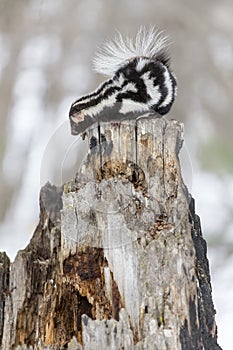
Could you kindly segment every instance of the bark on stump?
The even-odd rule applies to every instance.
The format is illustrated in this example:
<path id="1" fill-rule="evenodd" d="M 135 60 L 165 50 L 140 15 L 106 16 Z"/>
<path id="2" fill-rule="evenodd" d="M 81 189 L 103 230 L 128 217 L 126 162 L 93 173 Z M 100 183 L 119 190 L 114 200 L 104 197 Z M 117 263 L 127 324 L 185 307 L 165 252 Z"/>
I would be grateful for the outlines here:
<path id="1" fill-rule="evenodd" d="M 47 184 L 42 188 L 40 196 L 40 220 L 30 243 L 25 250 L 19 251 L 11 269 L 6 255 L 0 255 L 0 343 L 3 349 L 94 349 L 203 350 L 218 350 L 214 308 L 212 300 L 208 260 L 206 256 L 206 243 L 202 236 L 199 219 L 194 210 L 194 202 L 183 183 L 178 155 L 183 142 L 183 127 L 181 123 L 163 119 L 143 118 L 138 121 L 127 121 L 120 123 L 104 123 L 98 128 L 90 130 L 88 135 L 92 147 L 74 180 L 60 188 Z"/>

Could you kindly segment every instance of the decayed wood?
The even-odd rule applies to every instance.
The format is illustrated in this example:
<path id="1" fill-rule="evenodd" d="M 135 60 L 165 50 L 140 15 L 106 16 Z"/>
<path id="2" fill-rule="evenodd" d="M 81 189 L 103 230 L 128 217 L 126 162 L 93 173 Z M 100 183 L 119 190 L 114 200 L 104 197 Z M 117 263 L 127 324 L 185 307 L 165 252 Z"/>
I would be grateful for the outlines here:
<path id="1" fill-rule="evenodd" d="M 1 253 L 0 251 L 0 345 L 2 341 L 3 330 L 4 324 L 4 314 L 5 300 L 8 295 L 10 295 L 11 291 L 9 289 L 9 277 L 10 261 L 6 254 L 7 253 Z"/>
<path id="2" fill-rule="evenodd" d="M 2 333 L 2 349 L 26 349 L 23 344 L 32 349 L 61 349 L 66 346 L 70 349 L 121 349 L 186 350 L 219 349 L 214 316 L 208 261 L 206 255 L 206 244 L 202 236 L 199 219 L 194 210 L 194 202 L 183 183 L 178 156 L 183 140 L 182 123 L 148 117 L 135 121 L 125 121 L 121 123 L 104 123 L 90 131 L 88 136 L 92 147 L 74 180 L 60 188 L 47 184 L 41 189 L 40 202 L 41 212 L 38 226 L 29 245 L 24 251 L 20 251 L 11 267 L 9 280 L 5 277 L 9 270 L 9 263 L 3 264 L 4 273 L 0 273 L 0 296 L 2 284 L 8 284 L 3 288 L 12 292 L 4 294 L 4 301 L 0 305 L 0 315 L 4 311 L 4 318 L 0 319 L 0 337 Z"/>

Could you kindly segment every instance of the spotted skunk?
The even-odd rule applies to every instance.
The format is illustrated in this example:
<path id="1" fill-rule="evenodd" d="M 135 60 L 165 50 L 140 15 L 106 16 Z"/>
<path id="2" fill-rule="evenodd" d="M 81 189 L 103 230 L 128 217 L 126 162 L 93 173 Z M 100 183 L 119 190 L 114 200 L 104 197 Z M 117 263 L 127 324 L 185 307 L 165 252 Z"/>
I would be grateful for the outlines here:
<path id="1" fill-rule="evenodd" d="M 175 99 L 177 86 L 175 78 L 169 67 L 170 60 L 167 51 L 167 46 L 168 38 L 164 36 L 153 27 L 148 28 L 140 27 L 135 39 L 125 38 L 119 33 L 115 40 L 106 43 L 103 47 L 97 54 L 94 60 L 95 71 L 111 77 L 100 85 L 95 91 L 80 98 L 71 105 L 69 115 L 71 126 L 71 134 L 76 135 L 82 133 L 89 127 L 97 122 L 111 120 L 118 121 L 130 118 L 136 118 L 146 112 L 155 113 L 161 115 L 168 113 Z"/>

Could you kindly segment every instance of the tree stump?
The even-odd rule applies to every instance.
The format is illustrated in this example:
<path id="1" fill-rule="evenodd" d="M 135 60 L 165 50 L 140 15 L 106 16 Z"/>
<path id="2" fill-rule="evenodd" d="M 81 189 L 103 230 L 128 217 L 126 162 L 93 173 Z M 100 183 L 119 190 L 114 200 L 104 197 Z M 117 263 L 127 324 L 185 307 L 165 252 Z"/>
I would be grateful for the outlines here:
<path id="1" fill-rule="evenodd" d="M 126 121 L 119 123 L 104 123 L 88 132 L 91 148 L 74 180 L 58 188 L 47 183 L 40 191 L 40 220 L 31 241 L 25 250 L 19 251 L 14 262 L 9 267 L 9 260 L 4 253 L 0 257 L 0 342 L 3 349 L 76 349 L 91 350 L 108 349 L 189 350 L 218 350 L 214 308 L 212 300 L 208 260 L 206 256 L 206 243 L 202 236 L 199 218 L 195 213 L 194 202 L 183 182 L 178 155 L 183 142 L 183 125 L 178 122 L 147 116 L 136 121 Z"/>

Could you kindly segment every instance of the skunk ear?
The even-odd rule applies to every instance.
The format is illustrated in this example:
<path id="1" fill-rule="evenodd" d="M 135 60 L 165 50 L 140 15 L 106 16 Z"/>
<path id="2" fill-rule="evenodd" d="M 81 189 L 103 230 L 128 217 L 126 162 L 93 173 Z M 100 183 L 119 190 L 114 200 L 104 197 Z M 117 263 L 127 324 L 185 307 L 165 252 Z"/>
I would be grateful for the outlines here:
<path id="1" fill-rule="evenodd" d="M 150 59 L 160 60 L 164 64 L 168 67 L 169 61 L 169 57 L 166 49 L 168 45 L 168 37 L 164 36 L 162 32 L 157 30 L 154 26 L 147 28 L 145 26 L 141 26 L 138 31 L 134 39 L 127 36 L 123 37 L 121 33 L 118 32 L 114 40 L 106 43 L 103 46 L 97 53 L 93 61 L 94 69 L 97 72 L 108 76 L 112 76 L 117 70 L 126 64 L 126 62 L 130 60 L 135 57 L 146 57 Z"/>

